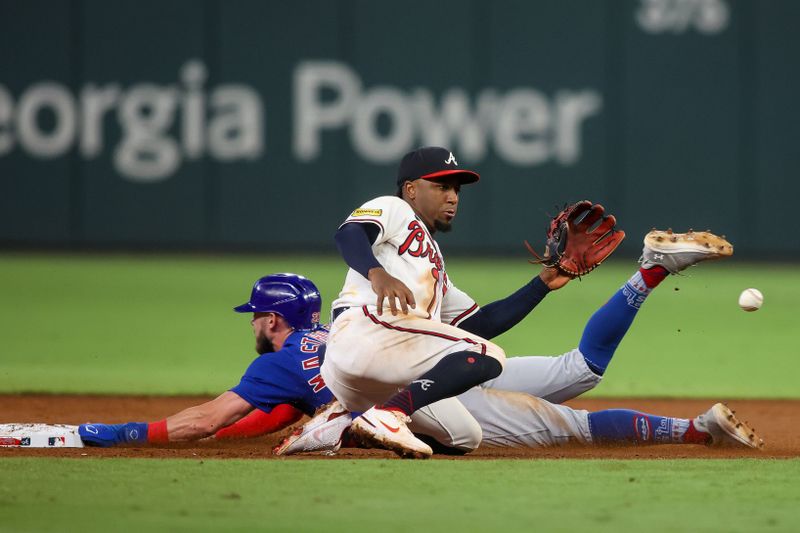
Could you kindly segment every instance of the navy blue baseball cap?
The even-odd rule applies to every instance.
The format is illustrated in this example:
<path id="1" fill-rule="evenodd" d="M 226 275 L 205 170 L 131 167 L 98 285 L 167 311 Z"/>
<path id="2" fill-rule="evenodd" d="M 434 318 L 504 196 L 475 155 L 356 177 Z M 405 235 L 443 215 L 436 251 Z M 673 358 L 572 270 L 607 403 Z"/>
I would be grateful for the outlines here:
<path id="1" fill-rule="evenodd" d="M 398 169 L 397 184 L 401 185 L 406 181 L 412 181 L 418 179 L 434 180 L 448 176 L 455 176 L 461 185 L 474 183 L 479 180 L 479 175 L 472 171 L 459 168 L 457 161 L 451 150 L 441 147 L 429 146 L 419 148 L 406 154 L 402 159 Z"/>

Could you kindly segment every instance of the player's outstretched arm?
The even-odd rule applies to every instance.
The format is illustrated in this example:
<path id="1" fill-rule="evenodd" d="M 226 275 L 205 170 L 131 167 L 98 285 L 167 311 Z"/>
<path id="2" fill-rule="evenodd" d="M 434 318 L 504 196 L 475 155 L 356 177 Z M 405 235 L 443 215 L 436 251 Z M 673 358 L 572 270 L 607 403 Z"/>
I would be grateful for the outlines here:
<path id="1" fill-rule="evenodd" d="M 213 400 L 197 406 L 191 407 L 167 418 L 166 422 L 168 441 L 196 440 L 213 435 L 220 429 L 234 423 L 252 411 L 254 407 L 238 395 L 230 391 L 226 391 Z"/>
<path id="2" fill-rule="evenodd" d="M 276 432 L 299 421 L 303 416 L 303 412 L 288 404 L 281 404 L 276 406 L 268 413 L 259 409 L 254 409 L 251 413 L 234 423 L 217 431 L 214 435 L 214 439 L 229 439 L 250 438 Z"/>
<path id="3" fill-rule="evenodd" d="M 85 445 L 92 446 L 107 447 L 125 444 L 165 443 L 170 441 L 198 439 L 212 435 L 220 428 L 232 424 L 252 411 L 253 407 L 239 396 L 231 391 L 227 391 L 215 399 L 200 405 L 189 408 L 166 419 L 151 423 L 135 422 L 120 424 L 81 424 L 78 428 L 78 432 Z"/>
<path id="4" fill-rule="evenodd" d="M 562 288 L 571 280 L 569 276 L 552 267 L 544 267 L 539 275 L 530 282 L 511 295 L 482 307 L 479 311 L 459 324 L 460 328 L 487 339 L 491 339 L 511 329 L 529 314 L 544 298 L 549 292 Z"/>

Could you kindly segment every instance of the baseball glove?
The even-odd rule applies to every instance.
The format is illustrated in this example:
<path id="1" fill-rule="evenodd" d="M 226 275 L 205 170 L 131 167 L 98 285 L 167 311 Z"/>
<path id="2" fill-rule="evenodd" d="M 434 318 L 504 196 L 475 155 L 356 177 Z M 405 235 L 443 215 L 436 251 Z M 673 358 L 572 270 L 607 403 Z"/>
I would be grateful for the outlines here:
<path id="1" fill-rule="evenodd" d="M 545 252 L 540 257 L 526 240 L 525 244 L 528 250 L 536 259 L 533 263 L 556 268 L 563 273 L 573 277 L 578 277 L 587 274 L 602 263 L 617 247 L 625 237 L 625 232 L 615 229 L 616 220 L 613 215 L 605 215 L 605 210 L 601 205 L 585 200 L 566 207 L 551 220 L 547 233 Z"/>

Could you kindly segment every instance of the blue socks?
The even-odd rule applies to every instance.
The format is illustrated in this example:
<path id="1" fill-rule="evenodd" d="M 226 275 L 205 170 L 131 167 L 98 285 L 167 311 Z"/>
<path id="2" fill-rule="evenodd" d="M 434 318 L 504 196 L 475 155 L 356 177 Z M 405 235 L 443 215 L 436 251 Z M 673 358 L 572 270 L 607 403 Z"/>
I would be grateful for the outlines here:
<path id="1" fill-rule="evenodd" d="M 83 424 L 78 427 L 79 435 L 84 444 L 89 446 L 108 447 L 114 446 L 120 444 L 146 444 L 148 435 L 148 423 L 127 423 L 114 425 L 104 424 Z"/>
<path id="2" fill-rule="evenodd" d="M 588 417 L 590 431 L 595 444 L 625 443 L 646 444 L 657 444 L 684 443 L 684 436 L 692 425 L 689 419 L 672 418 L 646 414 L 626 409 L 613 409 L 589 413 Z"/>
<path id="3" fill-rule="evenodd" d="M 579 345 L 579 349 L 583 355 L 589 368 L 596 374 L 602 376 L 606 370 L 616 349 L 632 323 L 640 307 L 652 289 L 646 285 L 640 272 L 637 271 L 625 285 L 611 297 L 607 303 L 595 312 L 586 325 Z"/>

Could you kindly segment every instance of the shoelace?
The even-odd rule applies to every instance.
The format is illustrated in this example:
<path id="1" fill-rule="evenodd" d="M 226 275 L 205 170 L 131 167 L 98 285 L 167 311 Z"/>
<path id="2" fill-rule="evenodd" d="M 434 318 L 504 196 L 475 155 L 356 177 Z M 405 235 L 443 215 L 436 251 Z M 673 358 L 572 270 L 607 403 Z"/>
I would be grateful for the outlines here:
<path id="1" fill-rule="evenodd" d="M 412 421 L 411 417 L 400 412 L 399 411 L 391 410 L 390 412 L 400 421 L 406 424 L 410 423 Z"/>

